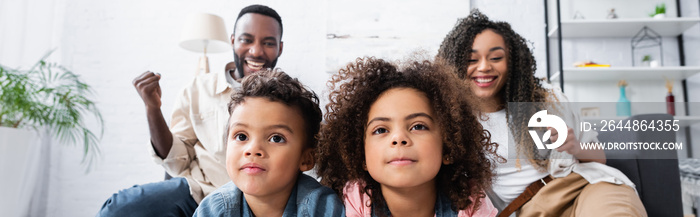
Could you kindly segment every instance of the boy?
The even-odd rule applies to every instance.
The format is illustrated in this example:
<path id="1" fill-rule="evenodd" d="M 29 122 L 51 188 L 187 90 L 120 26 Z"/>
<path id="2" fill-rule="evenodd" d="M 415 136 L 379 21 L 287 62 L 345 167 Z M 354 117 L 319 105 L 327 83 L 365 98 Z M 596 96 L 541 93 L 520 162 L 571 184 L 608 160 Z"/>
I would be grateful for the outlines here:
<path id="1" fill-rule="evenodd" d="M 245 77 L 242 83 L 242 88 L 233 95 L 228 107 L 230 117 L 227 126 L 225 141 L 227 148 L 226 166 L 228 174 L 232 181 L 218 189 L 204 199 L 196 211 L 194 216 L 344 216 L 342 203 L 332 190 L 319 184 L 316 180 L 302 173 L 315 167 L 314 150 L 317 144 L 316 135 L 319 131 L 322 114 L 318 105 L 318 98 L 313 92 L 306 89 L 300 82 L 280 70 L 258 73 Z"/>

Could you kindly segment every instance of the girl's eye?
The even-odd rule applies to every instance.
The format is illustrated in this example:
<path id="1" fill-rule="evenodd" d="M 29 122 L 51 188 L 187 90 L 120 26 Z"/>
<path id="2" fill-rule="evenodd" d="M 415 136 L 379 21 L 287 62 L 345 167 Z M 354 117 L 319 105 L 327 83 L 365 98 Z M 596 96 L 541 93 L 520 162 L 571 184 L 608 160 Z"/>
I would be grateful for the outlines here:
<path id="1" fill-rule="evenodd" d="M 378 134 L 381 134 L 389 132 L 384 128 L 379 128 L 375 130 L 371 133 L 376 135 Z"/>
<path id="2" fill-rule="evenodd" d="M 503 59 L 503 57 L 496 57 L 494 58 L 490 59 L 496 61 Z"/>
<path id="3" fill-rule="evenodd" d="M 279 135 L 273 135 L 268 141 L 275 143 L 285 143 L 286 141 L 287 140 L 283 137 Z"/>
<path id="4" fill-rule="evenodd" d="M 235 136 L 234 134 L 234 139 L 237 141 L 245 141 L 247 140 L 247 136 L 244 134 L 236 134 Z"/>
<path id="5" fill-rule="evenodd" d="M 411 130 L 428 130 L 428 127 L 422 124 L 419 124 L 415 125 L 412 127 L 411 126 Z"/>
<path id="6" fill-rule="evenodd" d="M 468 62 L 468 64 L 473 64 L 478 62 L 478 60 L 476 59 L 469 59 Z"/>

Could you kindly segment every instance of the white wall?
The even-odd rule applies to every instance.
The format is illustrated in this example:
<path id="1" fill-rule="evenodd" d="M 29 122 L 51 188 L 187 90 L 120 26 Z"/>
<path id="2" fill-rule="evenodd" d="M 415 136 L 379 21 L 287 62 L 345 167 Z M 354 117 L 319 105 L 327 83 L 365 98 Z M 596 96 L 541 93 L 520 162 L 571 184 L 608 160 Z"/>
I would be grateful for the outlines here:
<path id="1" fill-rule="evenodd" d="M 135 185 L 163 180 L 164 170 L 152 162 L 149 155 L 148 133 L 143 103 L 131 84 L 133 78 L 144 71 L 151 70 L 162 74 L 163 110 L 167 120 L 176 94 L 193 75 L 199 55 L 177 47 L 181 24 L 189 12 L 209 12 L 223 17 L 230 34 L 238 10 L 254 1 L 211 0 L 207 1 L 144 1 L 36 0 L 22 1 L 0 0 L 0 63 L 16 66 L 31 64 L 50 48 L 58 48 L 53 58 L 79 74 L 94 88 L 99 105 L 105 119 L 105 133 L 101 143 L 101 157 L 91 173 L 85 174 L 80 163 L 80 147 L 52 146 L 49 164 L 48 188 L 44 195 L 46 204 L 36 206 L 35 216 L 93 216 L 102 204 L 113 192 Z M 316 91 L 324 99 L 326 81 L 331 72 L 363 53 L 396 59 L 417 48 L 422 48 L 434 55 L 440 42 L 459 17 L 467 16 L 470 8 L 478 8 L 492 19 L 506 21 L 532 44 L 538 65 L 537 76 L 545 76 L 545 61 L 544 6 L 541 0 L 451 0 L 438 3 L 421 0 L 373 3 L 380 6 L 371 6 L 370 1 L 313 0 L 290 3 L 280 0 L 259 2 L 273 7 L 281 14 L 285 28 L 283 39 L 285 46 L 278 65 Z M 601 91 L 577 91 L 580 87 L 572 84 L 565 88 L 572 101 L 585 100 L 617 101 L 617 92 Z M 700 27 L 696 26 L 686 36 L 686 53 L 687 65 L 700 65 L 698 49 L 689 49 L 699 47 Z M 652 92 L 664 92 L 662 83 L 659 89 L 630 89 L 630 99 L 634 101 L 661 101 L 660 96 L 651 96 Z M 230 52 L 209 55 L 212 72 L 219 72 L 232 57 Z M 697 1 L 682 0 L 683 16 L 697 16 Z M 600 55 L 595 48 L 575 47 L 581 58 Z M 664 42 L 664 49 L 669 51 L 666 61 L 673 65 L 674 42 Z M 700 77 L 689 78 L 690 89 L 700 93 Z M 353 36 L 348 40 L 325 40 L 328 33 Z M 625 49 L 629 42 L 611 38 L 606 43 Z M 698 102 L 700 94 L 695 94 L 689 99 Z M 618 53 L 600 59 L 614 59 Z M 615 85 L 613 80 L 611 84 L 601 83 L 601 87 Z M 379 36 L 375 40 L 365 36 Z M 609 94 L 613 98 L 600 98 Z M 599 45 L 583 41 L 591 46 Z"/>

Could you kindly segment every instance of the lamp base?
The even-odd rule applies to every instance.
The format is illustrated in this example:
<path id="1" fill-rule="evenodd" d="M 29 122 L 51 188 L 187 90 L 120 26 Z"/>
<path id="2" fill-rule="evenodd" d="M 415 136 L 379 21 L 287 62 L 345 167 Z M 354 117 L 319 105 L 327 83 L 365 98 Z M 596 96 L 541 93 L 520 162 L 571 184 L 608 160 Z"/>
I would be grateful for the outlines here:
<path id="1" fill-rule="evenodd" d="M 205 56 L 200 57 L 199 62 L 195 75 L 199 75 L 200 71 L 204 71 L 204 73 L 208 73 L 210 72 L 209 67 L 208 58 L 205 54 Z"/>

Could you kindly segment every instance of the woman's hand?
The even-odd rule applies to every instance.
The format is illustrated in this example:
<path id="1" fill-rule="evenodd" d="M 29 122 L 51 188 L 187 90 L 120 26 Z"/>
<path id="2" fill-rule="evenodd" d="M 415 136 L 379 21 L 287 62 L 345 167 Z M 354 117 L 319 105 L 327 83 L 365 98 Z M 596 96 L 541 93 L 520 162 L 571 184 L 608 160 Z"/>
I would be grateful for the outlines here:
<path id="1" fill-rule="evenodd" d="M 572 155 L 582 162 L 589 162 L 593 161 L 605 164 L 606 160 L 604 150 L 590 150 L 592 149 L 582 150 L 580 144 L 580 143 L 576 137 L 572 128 L 568 128 L 567 136 L 565 141 L 560 147 L 556 148 L 557 151 L 562 152 L 566 152 Z M 548 127 L 548 130 L 551 130 L 550 141 L 555 142 L 558 138 L 558 133 L 555 128 Z"/>

